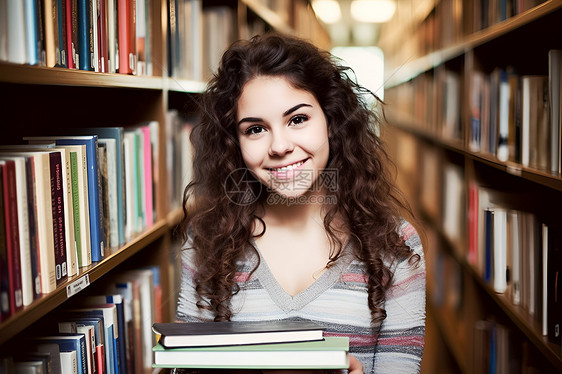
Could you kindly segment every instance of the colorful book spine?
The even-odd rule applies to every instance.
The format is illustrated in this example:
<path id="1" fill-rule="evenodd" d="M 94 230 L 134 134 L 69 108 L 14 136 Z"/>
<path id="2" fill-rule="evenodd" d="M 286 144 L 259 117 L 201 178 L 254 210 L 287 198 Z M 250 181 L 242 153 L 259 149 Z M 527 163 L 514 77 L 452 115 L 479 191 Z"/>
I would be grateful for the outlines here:
<path id="1" fill-rule="evenodd" d="M 90 54 L 91 34 L 90 35 L 91 23 L 89 0 L 78 0 L 77 6 L 78 16 L 78 25 L 77 29 L 78 33 L 78 67 L 82 70 L 93 71 L 92 58 Z"/>
<path id="2" fill-rule="evenodd" d="M 67 278 L 67 265 L 66 242 L 65 231 L 64 208 L 64 196 L 62 188 L 62 175 L 63 169 L 60 152 L 50 152 L 50 163 L 51 191 L 54 241 L 56 268 L 56 280 L 58 285 Z"/>
<path id="3" fill-rule="evenodd" d="M 0 178 L 0 201 L 0 299 L 0 321 L 7 319 L 11 315 L 10 306 L 10 283 L 8 255 L 6 243 L 6 235 L 4 213 L 4 204 L 3 193 L 4 187 L 3 178 Z M 5 165 L 0 164 L 0 173 L 3 174 Z"/>
<path id="4" fill-rule="evenodd" d="M 25 0 L 25 20 L 26 30 L 25 34 L 26 40 L 27 62 L 31 65 L 36 65 L 39 63 L 38 46 L 38 21 L 36 0 Z"/>
<path id="5" fill-rule="evenodd" d="M 82 139 L 78 138 L 60 138 L 56 140 L 57 145 L 78 145 L 82 144 L 86 145 L 87 160 L 88 166 L 88 193 L 90 226 L 91 248 L 91 253 L 92 262 L 98 262 L 102 260 L 104 256 L 104 248 L 105 244 L 103 240 L 103 221 L 101 215 L 99 189 L 99 174 L 97 162 L 97 136 L 92 136 Z"/>
<path id="6" fill-rule="evenodd" d="M 27 192 L 28 206 L 27 204 L 30 250 L 31 273 L 32 281 L 33 299 L 37 299 L 41 294 L 41 286 L 40 271 L 39 256 L 38 231 L 36 211 L 36 197 L 34 173 L 34 162 L 33 157 L 26 157 L 26 168 Z"/>
<path id="7" fill-rule="evenodd" d="M 10 314 L 13 314 L 23 308 L 21 269 L 19 242 L 18 215 L 17 208 L 16 183 L 16 178 L 15 161 L 11 160 L 6 160 L 1 162 L 4 166 L 2 175 L 4 190 L 3 188 L 4 209 L 8 270 L 10 281 Z"/>
<path id="8" fill-rule="evenodd" d="M 145 226 L 148 227 L 154 223 L 153 210 L 153 190 L 152 186 L 153 180 L 153 168 L 152 161 L 153 153 L 151 145 L 151 136 L 150 127 L 148 125 L 140 127 L 143 134 L 144 150 L 143 154 L 144 162 L 144 186 L 145 208 Z"/>

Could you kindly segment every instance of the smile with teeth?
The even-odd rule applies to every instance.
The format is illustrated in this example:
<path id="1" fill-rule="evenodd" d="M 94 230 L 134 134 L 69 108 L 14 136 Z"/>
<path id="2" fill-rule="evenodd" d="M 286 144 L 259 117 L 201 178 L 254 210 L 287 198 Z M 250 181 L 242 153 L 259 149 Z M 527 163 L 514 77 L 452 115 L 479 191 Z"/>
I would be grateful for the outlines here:
<path id="1" fill-rule="evenodd" d="M 282 168 L 268 168 L 268 170 L 275 172 L 287 172 L 297 168 L 305 163 L 306 160 L 304 160 L 293 164 L 281 167 Z"/>

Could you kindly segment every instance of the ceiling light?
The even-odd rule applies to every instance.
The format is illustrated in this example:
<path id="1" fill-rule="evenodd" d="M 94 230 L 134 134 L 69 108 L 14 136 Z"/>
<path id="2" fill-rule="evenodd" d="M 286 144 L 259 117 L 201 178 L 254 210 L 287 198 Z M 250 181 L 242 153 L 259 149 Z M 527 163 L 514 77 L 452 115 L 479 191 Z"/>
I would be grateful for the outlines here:
<path id="1" fill-rule="evenodd" d="M 334 23 L 338 22 L 341 18 L 341 12 L 339 4 L 336 0 L 314 0 L 312 3 L 313 8 L 317 16 L 325 23 Z"/>
<path id="2" fill-rule="evenodd" d="M 351 13 L 353 18 L 358 22 L 373 23 L 381 23 L 386 22 L 391 19 L 395 11 L 396 7 L 395 1 L 391 0 L 353 0 L 351 3 Z"/>

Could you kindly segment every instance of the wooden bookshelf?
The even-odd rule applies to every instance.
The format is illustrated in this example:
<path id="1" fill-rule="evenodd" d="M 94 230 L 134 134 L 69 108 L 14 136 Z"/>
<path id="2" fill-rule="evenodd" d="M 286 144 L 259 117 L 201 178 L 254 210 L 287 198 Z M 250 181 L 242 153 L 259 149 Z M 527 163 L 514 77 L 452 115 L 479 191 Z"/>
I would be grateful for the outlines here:
<path id="1" fill-rule="evenodd" d="M 562 23 L 562 0 L 543 1 L 530 8 L 479 29 L 472 28 L 471 13 L 476 2 L 463 2 L 455 0 L 422 1 L 410 3 L 410 17 L 396 18 L 381 29 L 381 43 L 386 59 L 386 75 L 385 108 L 389 126 L 384 134 L 397 162 L 398 176 L 415 210 L 434 240 L 429 242 L 437 248 L 425 249 L 434 255 L 444 256 L 455 262 L 462 281 L 460 310 L 453 310 L 449 307 L 429 305 L 446 344 L 444 348 L 463 373 L 479 373 L 476 349 L 476 321 L 490 319 L 507 328 L 512 342 L 525 351 L 518 359 L 521 365 L 542 372 L 562 372 L 562 347 L 542 335 L 542 325 L 538 315 L 532 316 L 524 305 L 515 305 L 508 294 L 498 293 L 490 283 L 484 280 L 481 270 L 469 261 L 469 187 L 472 183 L 497 191 L 499 207 L 511 210 L 529 212 L 540 222 L 551 224 L 562 222 L 558 214 L 562 200 L 562 176 L 547 169 L 525 166 L 511 157 L 506 161 L 500 161 L 496 154 L 483 149 L 474 149 L 471 137 L 473 78 L 475 74 L 489 74 L 495 69 L 513 67 L 519 76 L 538 74 L 548 75 L 548 50 L 562 48 L 562 40 L 558 37 Z M 447 165 L 453 165 L 462 171 L 464 191 L 459 192 L 462 202 L 456 209 L 459 221 L 459 237 L 451 238 L 446 232 L 443 212 L 451 203 L 444 200 L 444 172 Z M 433 35 L 434 40 L 424 40 L 418 31 L 437 23 L 447 23 L 439 18 L 443 5 L 463 10 L 462 24 L 452 26 L 461 33 L 443 45 L 442 36 Z M 444 70 L 458 75 L 458 124 L 461 130 L 453 136 L 446 132 L 444 108 L 450 109 L 442 91 L 441 80 Z M 438 160 L 430 174 L 425 174 L 423 152 L 432 151 Z M 423 196 L 424 184 L 439 191 L 437 200 L 428 203 Z M 467 331 L 466 336 L 457 338 L 459 325 Z M 428 283 L 435 282 L 438 274 L 428 273 Z M 439 175 L 438 180 L 425 180 L 424 175 Z M 428 293 L 428 303 L 436 296 Z M 401 170 L 408 174 L 401 177 Z"/>
<path id="2" fill-rule="evenodd" d="M 88 267 L 79 269 L 79 274 L 68 279 L 61 283 L 54 292 L 43 295 L 29 306 L 2 322 L 1 326 L 0 345 L 8 341 L 24 329 L 37 321 L 46 314 L 52 311 L 77 293 L 73 288 L 82 290 L 88 287 L 93 287 L 93 283 L 107 274 L 113 269 L 124 262 L 147 246 L 163 236 L 170 229 L 168 222 L 161 220 L 132 241 L 116 251 L 105 257 L 103 260 Z"/>
<path id="3" fill-rule="evenodd" d="M 174 320 L 177 291 L 173 282 L 176 265 L 173 252 L 177 246 L 174 230 L 183 217 L 182 209 L 171 204 L 167 183 L 168 175 L 166 160 L 168 130 L 166 124 L 168 110 L 177 110 L 185 114 L 192 114 L 196 96 L 206 88 L 204 78 L 171 73 L 167 67 L 169 53 L 167 31 L 169 25 L 168 2 L 162 0 L 151 2 L 148 10 L 152 16 L 150 27 L 153 74 L 149 76 L 85 71 L 63 68 L 32 66 L 0 61 L 0 89 L 3 93 L 3 119 L 0 121 L 7 134 L 0 139 L 0 144 L 17 144 L 23 135 L 30 135 L 41 129 L 77 127 L 132 126 L 148 121 L 158 121 L 158 172 L 154 195 L 156 215 L 155 222 L 117 249 L 107 250 L 104 259 L 87 267 L 79 268 L 78 274 L 60 283 L 53 292 L 42 295 L 28 306 L 0 322 L 0 352 L 8 347 L 31 328 L 35 327 L 86 290 L 91 291 L 120 271 L 138 266 L 157 265 L 160 269 L 160 276 L 163 292 L 162 316 L 164 321 Z M 314 35 L 325 34 L 306 0 L 277 1 L 276 4 L 250 0 L 205 0 L 194 3 L 202 5 L 200 11 L 219 6 L 230 8 L 236 31 L 230 38 L 251 37 L 243 32 L 245 19 L 242 14 L 252 13 L 253 21 L 262 23 L 265 30 L 276 30 L 314 40 Z M 313 25 L 303 29 L 295 20 L 295 9 L 304 10 L 305 16 L 314 21 Z M 202 52 L 188 56 L 190 62 L 206 63 Z M 281 19 L 275 11 L 281 6 L 286 7 L 286 19 Z M 327 48 L 326 38 L 318 42 L 321 47 Z"/>

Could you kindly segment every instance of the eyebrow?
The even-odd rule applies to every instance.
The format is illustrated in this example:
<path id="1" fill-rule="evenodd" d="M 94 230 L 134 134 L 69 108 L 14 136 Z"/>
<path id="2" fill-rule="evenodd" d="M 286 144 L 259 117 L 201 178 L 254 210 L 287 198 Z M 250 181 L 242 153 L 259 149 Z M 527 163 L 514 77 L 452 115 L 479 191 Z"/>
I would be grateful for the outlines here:
<path id="1" fill-rule="evenodd" d="M 283 114 L 284 117 L 289 115 L 302 107 L 312 107 L 312 105 L 306 103 L 302 103 L 294 106 L 290 108 L 286 111 Z M 238 126 L 242 124 L 244 122 L 263 122 L 263 119 L 256 117 L 244 117 L 246 118 L 242 118 L 238 123 Z"/>

